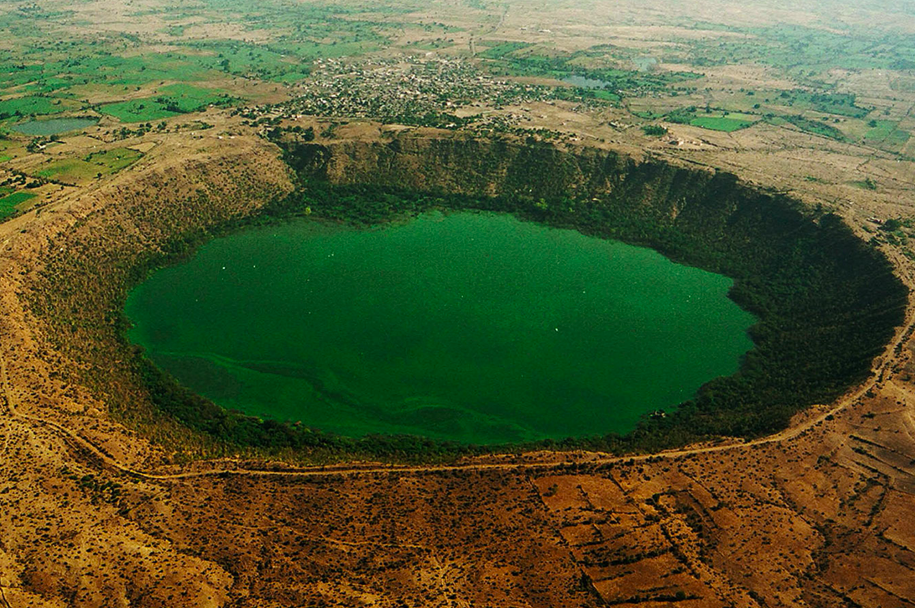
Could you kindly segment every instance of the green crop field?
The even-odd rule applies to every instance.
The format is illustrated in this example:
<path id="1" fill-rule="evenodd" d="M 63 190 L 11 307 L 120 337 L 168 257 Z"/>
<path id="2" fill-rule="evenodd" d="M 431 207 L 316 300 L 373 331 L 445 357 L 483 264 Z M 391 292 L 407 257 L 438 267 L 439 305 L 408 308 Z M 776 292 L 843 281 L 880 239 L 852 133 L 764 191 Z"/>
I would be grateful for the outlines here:
<path id="1" fill-rule="evenodd" d="M 159 88 L 159 95 L 156 99 L 164 98 L 174 102 L 181 112 L 191 112 L 196 111 L 211 104 L 220 105 L 226 105 L 235 101 L 224 91 L 197 87 L 185 84 L 175 84 Z"/>
<path id="2" fill-rule="evenodd" d="M 177 116 L 179 112 L 166 110 L 164 104 L 157 103 L 151 98 L 144 99 L 115 103 L 102 106 L 98 111 L 112 116 L 125 123 L 144 122 Z"/>
<path id="3" fill-rule="evenodd" d="M 595 98 L 600 100 L 607 101 L 615 102 L 621 99 L 620 95 L 604 90 L 595 90 L 591 92 Z"/>
<path id="4" fill-rule="evenodd" d="M 328 43 L 311 42 L 311 41 L 279 45 L 277 48 L 294 58 L 292 71 L 286 71 L 286 77 L 291 73 L 298 72 L 307 75 L 309 70 L 303 63 L 312 61 L 321 58 L 335 58 L 347 56 L 354 56 L 383 49 L 383 42 L 379 40 L 355 40 L 346 42 Z"/>
<path id="5" fill-rule="evenodd" d="M 497 43 L 493 41 L 485 44 L 493 44 L 479 55 L 488 59 L 501 59 L 508 55 L 520 50 L 533 46 L 529 43 L 517 42 L 510 41 Z"/>
<path id="6" fill-rule="evenodd" d="M 909 133 L 898 128 L 899 124 L 895 121 L 883 120 L 874 120 L 868 126 L 870 127 L 864 136 L 865 143 L 886 150 L 896 152 L 900 151 L 908 141 L 910 137 Z"/>
<path id="7" fill-rule="evenodd" d="M 35 197 L 32 193 L 19 191 L 0 198 L 0 220 L 4 219 L 15 213 L 17 206 Z"/>
<path id="8" fill-rule="evenodd" d="M 731 132 L 746 128 L 759 121 L 760 117 L 755 115 L 737 112 L 731 112 L 724 110 L 718 110 L 699 112 L 695 106 L 680 108 L 668 113 L 664 118 L 669 122 L 689 125 L 716 131 Z M 653 119 L 657 118 L 661 115 L 650 112 L 642 112 L 638 114 L 641 118 Z"/>
<path id="9" fill-rule="evenodd" d="M 138 86 L 158 81 L 194 81 L 205 80 L 210 74 L 209 68 L 202 64 L 199 57 L 191 58 L 174 53 L 151 53 L 140 56 L 120 57 L 116 55 L 101 53 L 97 50 L 80 48 L 76 53 L 55 58 L 40 65 L 0 61 L 0 91 L 24 85 L 25 90 L 37 93 L 66 96 L 68 89 L 88 84 L 101 84 Z"/>
<path id="10" fill-rule="evenodd" d="M 233 103 L 234 99 L 224 92 L 213 89 L 207 89 L 184 84 L 175 84 L 158 88 L 158 95 L 140 99 L 103 105 L 99 111 L 112 116 L 123 122 L 129 123 L 138 122 L 146 122 L 174 116 L 183 113 L 195 112 L 203 109 L 212 104 L 221 105 L 227 105 Z"/>
<path id="11" fill-rule="evenodd" d="M 910 133 L 908 132 L 897 129 L 891 133 L 883 143 L 881 147 L 894 151 L 899 151 L 907 144 L 911 137 Z"/>
<path id="12" fill-rule="evenodd" d="M 754 124 L 755 121 L 737 117 L 727 116 L 698 116 L 690 121 L 690 125 L 712 130 L 727 132 L 731 132 L 746 128 Z"/>
<path id="13" fill-rule="evenodd" d="M 43 97 L 28 96 L 24 97 L 13 98 L 0 101 L 0 119 L 11 117 L 58 113 L 73 109 L 75 104 L 58 99 Z"/>
<path id="14" fill-rule="evenodd" d="M 214 71 L 220 71 L 233 76 L 273 81 L 281 80 L 290 73 L 303 74 L 309 69 L 283 53 L 257 45 L 232 41 L 189 42 L 188 47 L 204 53 L 195 58 L 198 64 Z"/>

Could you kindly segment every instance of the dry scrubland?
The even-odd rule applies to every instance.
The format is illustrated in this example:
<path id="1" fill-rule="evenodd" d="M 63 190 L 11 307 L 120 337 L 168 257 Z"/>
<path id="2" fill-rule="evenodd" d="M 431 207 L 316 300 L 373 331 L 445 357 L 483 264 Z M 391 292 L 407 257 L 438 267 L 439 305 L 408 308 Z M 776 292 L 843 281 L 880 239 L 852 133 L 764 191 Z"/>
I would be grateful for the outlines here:
<path id="1" fill-rule="evenodd" d="M 449 467 L 394 467 L 365 463 L 301 470 L 281 459 L 268 464 L 205 439 L 151 411 L 115 343 L 116 321 L 84 313 L 101 310 L 130 271 L 127 261 L 159 249 L 167 236 L 250 213 L 293 187 L 275 148 L 257 135 L 266 126 L 214 109 L 167 119 L 166 129 L 127 133 L 107 114 L 97 126 L 42 149 L 27 150 L 24 136 L 1 141 L 0 177 L 27 181 L 52 167 L 67 174 L 38 182 L 18 215 L 0 227 L 0 607 L 29 606 L 604 606 L 909 606 L 915 604 L 915 372 L 909 327 L 877 362 L 872 379 L 835 404 L 825 404 L 798 416 L 788 431 L 751 445 L 730 440 L 652 457 L 616 458 L 587 453 L 494 456 Z M 817 75 L 874 108 L 870 116 L 832 122 L 849 136 L 841 141 L 773 120 L 729 133 L 632 114 L 659 116 L 687 104 L 751 111 L 754 101 L 794 88 L 805 75 L 751 63 L 703 66 L 701 85 L 676 97 L 653 92 L 605 106 L 542 98 L 519 104 L 472 103 L 459 111 L 523 129 L 564 146 L 589 146 L 734 172 L 745 182 L 790 193 L 810 205 L 837 211 L 867 240 L 875 235 L 907 284 L 914 286 L 907 229 L 889 232 L 876 221 L 914 216 L 912 139 L 893 147 L 862 137 L 872 116 L 912 130 L 915 82 L 909 71 L 831 68 Z M 910 35 L 915 25 L 866 2 L 853 11 L 841 2 L 802 10 L 781 2 L 758 3 L 752 12 L 733 2 L 621 2 L 612 6 L 559 3 L 502 6 L 443 4 L 372 16 L 395 36 L 397 49 L 463 57 L 501 41 L 545 44 L 559 54 L 603 44 L 657 55 L 684 40 L 723 42 L 740 36 L 711 28 L 721 22 L 748 28 L 780 23 L 813 27 L 828 13 L 862 27 L 892 19 Z M 210 19 L 146 11 L 156 3 L 88 2 L 73 9 L 91 36 L 127 33 L 152 41 L 141 52 L 173 49 L 178 36 L 162 31 L 179 24 L 188 38 L 271 42 L 271 32 Z M 259 115 L 289 126 L 314 127 L 319 140 L 388 140 L 410 128 L 342 118 L 319 120 L 265 108 Z M 252 103 L 288 100 L 296 88 L 227 72 L 212 84 Z M 158 83 L 129 89 L 85 84 L 77 91 L 94 105 L 154 96 Z M 71 165 L 113 148 L 137 153 L 130 168 Z M 669 133 L 655 138 L 642 133 L 645 124 L 662 124 Z M 515 80 L 542 85 L 557 82 L 540 74 Z"/>

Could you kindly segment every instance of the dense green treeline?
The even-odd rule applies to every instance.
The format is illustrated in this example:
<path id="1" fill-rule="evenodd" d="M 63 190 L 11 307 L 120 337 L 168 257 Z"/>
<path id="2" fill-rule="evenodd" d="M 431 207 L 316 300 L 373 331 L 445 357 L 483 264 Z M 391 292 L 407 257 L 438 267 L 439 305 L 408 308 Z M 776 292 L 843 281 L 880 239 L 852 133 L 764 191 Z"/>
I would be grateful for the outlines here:
<path id="1" fill-rule="evenodd" d="M 543 442 L 508 449 L 541 447 L 588 448 L 615 451 L 650 451 L 720 435 L 752 437 L 784 429 L 791 415 L 811 404 L 829 402 L 869 374 L 872 362 L 903 321 L 908 292 L 881 253 L 859 239 L 835 215 L 810 216 L 798 204 L 782 196 L 750 191 L 736 183 L 734 176 L 676 169 L 659 162 L 627 166 L 614 156 L 575 156 L 544 146 L 478 148 L 479 142 L 467 142 L 426 151 L 434 167 L 416 170 L 398 183 L 396 162 L 368 163 L 349 174 L 354 183 L 336 186 L 326 174 L 330 152 L 318 145 L 292 148 L 290 162 L 302 177 L 298 191 L 249 221 L 268 221 L 303 213 L 325 220 L 367 225 L 405 219 L 428 210 L 481 210 L 511 213 L 525 219 L 655 248 L 672 259 L 735 278 L 731 298 L 761 319 L 751 331 L 755 345 L 736 375 L 711 381 L 673 413 L 646 418 L 636 431 L 624 437 L 614 435 Z M 179 387 L 145 360 L 139 365 L 155 403 L 190 426 L 234 444 L 305 450 L 310 453 L 425 460 L 498 449 L 443 444 L 416 437 L 336 437 L 278 421 L 265 421 L 225 410 Z M 496 197 L 472 194 L 495 175 L 500 175 Z M 468 150 L 474 154 L 461 177 L 447 172 Z M 393 186 L 411 180 L 428 184 L 426 188 Z"/>

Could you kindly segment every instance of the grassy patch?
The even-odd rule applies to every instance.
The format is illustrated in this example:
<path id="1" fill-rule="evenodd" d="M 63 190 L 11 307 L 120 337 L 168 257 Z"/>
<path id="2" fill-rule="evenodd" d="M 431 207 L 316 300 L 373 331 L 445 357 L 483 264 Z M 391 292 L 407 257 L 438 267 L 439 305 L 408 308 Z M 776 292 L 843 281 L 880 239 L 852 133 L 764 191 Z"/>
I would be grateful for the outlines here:
<path id="1" fill-rule="evenodd" d="M 15 213 L 17 206 L 35 197 L 37 195 L 27 192 L 21 191 L 3 196 L 0 200 L 0 220 L 4 219 Z"/>
<path id="2" fill-rule="evenodd" d="M 83 159 L 89 163 L 104 169 L 109 173 L 113 173 L 129 166 L 144 156 L 140 152 L 127 148 L 116 148 L 107 151 L 94 153 Z"/>
<path id="3" fill-rule="evenodd" d="M 94 177 L 99 173 L 99 167 L 80 159 L 65 159 L 52 162 L 43 169 L 35 172 L 36 176 L 52 180 L 71 184 Z"/>
<path id="4" fill-rule="evenodd" d="M 869 129 L 864 136 L 865 143 L 883 149 L 898 152 L 903 148 L 910 138 L 910 134 L 903 130 L 898 129 L 898 122 L 894 121 L 880 120 L 874 120 L 869 123 Z"/>
<path id="5" fill-rule="evenodd" d="M 877 189 L 877 185 L 876 181 L 871 178 L 867 178 L 864 180 L 851 182 L 852 185 L 861 189 L 873 191 Z"/>
<path id="6" fill-rule="evenodd" d="M 856 96 L 851 94 L 831 93 L 817 93 L 801 91 L 782 92 L 778 101 L 786 100 L 787 105 L 797 108 L 814 110 L 818 112 L 854 118 L 862 118 L 868 114 L 870 110 L 856 106 Z"/>
<path id="7" fill-rule="evenodd" d="M 800 115 L 782 116 L 782 120 L 795 126 L 801 130 L 808 133 L 819 135 L 840 141 L 844 141 L 845 137 L 841 131 L 830 125 L 819 121 L 808 119 Z"/>
<path id="8" fill-rule="evenodd" d="M 499 43 L 493 42 L 484 43 L 487 44 L 494 44 L 478 55 L 481 57 L 489 59 L 501 59 L 510 54 L 522 49 L 532 46 L 530 43 L 518 42 L 513 42 L 512 41 Z"/>
<path id="9" fill-rule="evenodd" d="M 892 132 L 896 130 L 897 123 L 893 121 L 879 120 L 873 120 L 868 126 L 870 127 L 865 135 L 865 139 L 867 140 L 880 142 L 888 138 Z"/>
<path id="10" fill-rule="evenodd" d="M 53 162 L 35 174 L 40 177 L 71 184 L 99 177 L 103 175 L 110 175 L 132 164 L 142 157 L 142 153 L 126 148 L 116 148 L 114 149 L 92 154 L 83 159 L 64 159 Z"/>
<path id="11" fill-rule="evenodd" d="M 732 132 L 749 127 L 755 122 L 739 118 L 735 118 L 728 116 L 698 116 L 690 121 L 690 125 L 712 130 L 726 132 Z"/>
<path id="12" fill-rule="evenodd" d="M 199 111 L 211 104 L 220 105 L 226 105 L 235 101 L 227 93 L 213 89 L 207 89 L 184 84 L 175 84 L 160 88 L 157 96 L 105 105 L 100 108 L 101 112 L 112 116 L 123 122 L 129 123 L 138 122 L 147 122 L 175 116 L 179 114 Z"/>
<path id="13" fill-rule="evenodd" d="M 151 98 L 129 101 L 110 104 L 101 107 L 99 111 L 114 117 L 124 123 L 141 122 L 146 122 L 171 117 L 179 114 L 179 112 L 172 111 L 165 109 L 164 105 L 156 102 Z"/>
<path id="14" fill-rule="evenodd" d="M 2 131 L 0 131 L 0 162 L 5 162 L 18 157 L 22 153 L 24 146 L 22 143 L 7 139 L 3 139 L 4 135 Z M 8 192 L 2 194 L 8 194 Z"/>
<path id="15" fill-rule="evenodd" d="M 678 124 L 685 124 L 716 131 L 731 132 L 746 128 L 759 121 L 759 117 L 754 115 L 722 110 L 705 111 L 701 112 L 694 106 L 690 106 L 676 109 L 664 116 L 667 121 Z M 640 116 L 651 118 L 658 116 L 650 112 L 642 112 Z"/>
<path id="16" fill-rule="evenodd" d="M 0 119 L 21 116 L 53 114 L 65 111 L 71 109 L 70 105 L 63 103 L 63 100 L 44 97 L 31 96 L 27 96 L 0 101 Z"/>

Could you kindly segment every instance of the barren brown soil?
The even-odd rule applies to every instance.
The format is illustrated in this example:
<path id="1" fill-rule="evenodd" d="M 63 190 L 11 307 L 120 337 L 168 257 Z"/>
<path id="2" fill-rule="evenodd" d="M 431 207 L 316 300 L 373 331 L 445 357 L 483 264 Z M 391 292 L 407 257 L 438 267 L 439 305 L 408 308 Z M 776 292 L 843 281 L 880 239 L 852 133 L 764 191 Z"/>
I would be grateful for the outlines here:
<path id="1" fill-rule="evenodd" d="M 109 351 L 88 352 L 117 331 L 113 324 L 79 324 L 80 310 L 92 307 L 112 277 L 76 272 L 84 260 L 156 250 L 169 230 L 188 230 L 249 212 L 292 188 L 275 149 L 249 133 L 219 127 L 203 134 L 181 133 L 158 139 L 138 166 L 80 191 L 63 190 L 55 199 L 0 226 L 0 393 L 4 406 L 0 425 L 0 606 L 606 606 L 909 606 L 915 602 L 915 406 L 910 321 L 875 364 L 873 378 L 839 401 L 806 411 L 779 435 L 747 443 L 731 440 L 650 456 L 623 458 L 587 453 L 496 456 L 439 467 L 396 467 L 363 462 L 310 468 L 247 459 L 245 454 L 220 455 L 218 448 L 142 407 L 142 395 L 125 383 L 125 365 Z M 711 143 L 669 151 L 660 143 L 655 154 L 735 169 L 743 177 L 766 185 L 855 154 L 841 145 L 814 155 L 800 137 L 794 145 L 767 143 L 763 128 L 741 135 L 740 154 L 722 152 L 730 136 L 701 135 Z M 908 209 L 913 201 L 882 181 L 877 205 L 843 197 L 851 221 L 881 209 Z M 594 143 L 631 150 L 636 140 L 594 123 Z M 824 200 L 842 187 L 840 179 L 797 194 L 808 201 Z M 72 260 L 70 275 L 49 276 L 48 261 Z M 68 330 L 50 336 L 48 318 L 74 319 Z M 377 128 L 353 126 L 344 136 L 378 137 Z M 912 283 L 905 257 L 890 249 L 906 282 Z M 687 126 L 677 136 L 693 137 Z"/>

